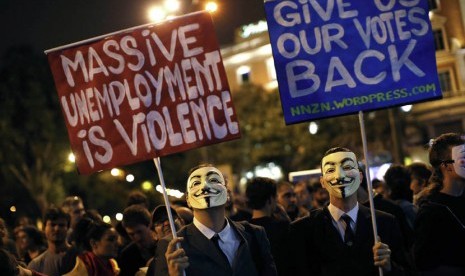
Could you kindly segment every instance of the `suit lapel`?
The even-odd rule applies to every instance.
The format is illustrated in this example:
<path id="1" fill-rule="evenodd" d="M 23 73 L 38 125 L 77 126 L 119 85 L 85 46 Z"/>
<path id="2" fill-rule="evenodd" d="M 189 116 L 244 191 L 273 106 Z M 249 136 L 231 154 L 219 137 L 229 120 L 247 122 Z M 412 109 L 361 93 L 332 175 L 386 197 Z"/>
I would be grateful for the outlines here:
<path id="1" fill-rule="evenodd" d="M 241 267 L 244 262 L 242 261 L 247 253 L 249 246 L 250 248 L 249 243 L 251 239 L 250 234 L 246 232 L 244 227 L 240 224 L 232 221 L 228 219 L 231 226 L 233 230 L 237 235 L 240 241 L 240 243 L 233 261 L 233 270 L 236 271 L 240 270 Z"/>
<path id="2" fill-rule="evenodd" d="M 227 263 L 217 250 L 211 241 L 206 237 L 196 228 L 194 224 L 191 224 L 187 226 L 186 238 L 190 244 L 192 248 L 198 251 L 202 255 L 206 255 L 215 262 L 226 268 L 231 266 Z M 190 255 L 186 252 L 188 256 Z"/>
<path id="3" fill-rule="evenodd" d="M 356 245 L 365 244 L 369 244 L 371 243 L 367 243 L 367 239 L 369 240 L 373 240 L 371 217 L 370 209 L 362 205 L 359 205 L 359 210 L 357 216 L 357 220 L 355 236 L 355 243 Z"/>

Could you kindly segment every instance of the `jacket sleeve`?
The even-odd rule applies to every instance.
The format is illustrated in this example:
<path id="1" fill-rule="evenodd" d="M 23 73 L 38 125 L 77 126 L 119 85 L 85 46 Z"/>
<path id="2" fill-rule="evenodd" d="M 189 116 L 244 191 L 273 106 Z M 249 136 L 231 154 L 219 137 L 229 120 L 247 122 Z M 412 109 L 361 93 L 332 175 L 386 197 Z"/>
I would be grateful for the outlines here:
<path id="1" fill-rule="evenodd" d="M 168 270 L 167 264 L 165 256 L 165 253 L 167 249 L 169 241 L 168 239 L 162 239 L 158 241 L 156 250 L 155 255 L 155 275 L 158 276 L 165 276 L 169 275 Z"/>
<path id="2" fill-rule="evenodd" d="M 276 267 L 275 262 L 271 253 L 271 247 L 265 231 L 263 227 L 256 227 L 255 233 L 254 233 L 259 245 L 260 251 L 262 258 L 261 268 L 259 272 L 261 274 L 259 275 L 268 276 L 273 276 L 277 275 L 277 271 Z"/>

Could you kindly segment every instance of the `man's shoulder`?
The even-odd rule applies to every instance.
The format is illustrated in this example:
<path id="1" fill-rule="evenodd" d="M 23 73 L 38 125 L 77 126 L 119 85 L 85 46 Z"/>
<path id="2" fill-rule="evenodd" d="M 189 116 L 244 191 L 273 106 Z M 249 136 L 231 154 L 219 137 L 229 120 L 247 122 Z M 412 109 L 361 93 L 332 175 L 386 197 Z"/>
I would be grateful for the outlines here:
<path id="1" fill-rule="evenodd" d="M 125 248 L 121 250 L 120 256 L 130 257 L 135 255 L 134 254 L 139 252 L 139 249 L 136 243 L 134 242 L 130 242 Z"/>

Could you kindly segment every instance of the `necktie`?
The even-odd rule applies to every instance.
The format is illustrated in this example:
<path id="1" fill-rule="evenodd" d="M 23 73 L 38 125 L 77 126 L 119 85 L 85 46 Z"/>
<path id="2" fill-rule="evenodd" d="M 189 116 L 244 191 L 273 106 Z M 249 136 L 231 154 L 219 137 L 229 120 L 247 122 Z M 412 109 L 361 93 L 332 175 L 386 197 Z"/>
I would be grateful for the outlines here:
<path id="1" fill-rule="evenodd" d="M 211 239 L 212 242 L 215 246 L 217 248 L 218 252 L 229 265 L 229 261 L 226 255 L 221 248 L 219 244 L 219 242 L 220 238 L 218 234 L 215 234 Z"/>
<path id="2" fill-rule="evenodd" d="M 353 244 L 354 238 L 354 234 L 351 227 L 350 228 L 351 217 L 346 214 L 345 214 L 341 216 L 341 219 L 345 222 L 345 226 L 344 243 L 348 246 L 352 246 Z"/>

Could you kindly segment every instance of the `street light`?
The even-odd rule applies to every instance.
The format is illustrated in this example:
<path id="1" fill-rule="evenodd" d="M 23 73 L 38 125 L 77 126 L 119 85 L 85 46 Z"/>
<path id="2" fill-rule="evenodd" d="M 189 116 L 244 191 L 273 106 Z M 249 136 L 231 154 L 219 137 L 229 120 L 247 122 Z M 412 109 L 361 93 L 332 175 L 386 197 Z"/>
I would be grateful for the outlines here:
<path id="1" fill-rule="evenodd" d="M 161 7 L 157 6 L 152 6 L 148 11 L 148 16 L 149 20 L 155 23 L 159 22 L 165 19 L 167 15 L 165 10 Z"/>
<path id="2" fill-rule="evenodd" d="M 164 6 L 167 11 L 171 13 L 173 13 L 179 11 L 180 7 L 180 2 L 176 0 L 165 0 Z"/>
<path id="3" fill-rule="evenodd" d="M 213 1 L 210 1 L 205 4 L 205 10 L 211 13 L 212 13 L 216 12 L 218 8 L 218 4 L 217 3 Z"/>

